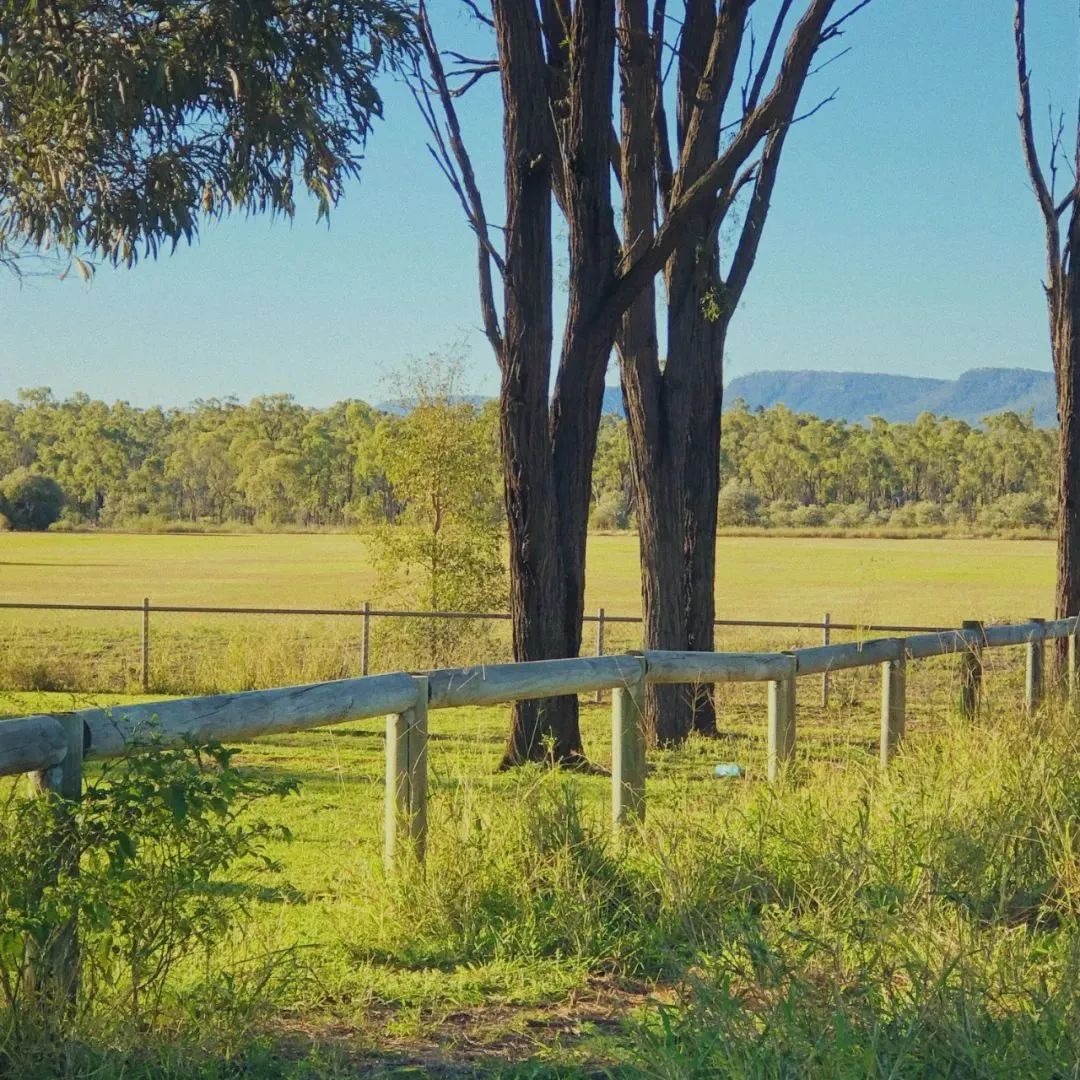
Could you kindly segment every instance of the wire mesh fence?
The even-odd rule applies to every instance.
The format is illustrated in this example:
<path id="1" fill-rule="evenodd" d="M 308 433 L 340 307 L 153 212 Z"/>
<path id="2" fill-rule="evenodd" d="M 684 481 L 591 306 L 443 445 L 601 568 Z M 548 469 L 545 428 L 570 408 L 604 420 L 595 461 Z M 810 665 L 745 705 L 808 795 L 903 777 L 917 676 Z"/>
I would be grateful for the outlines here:
<path id="1" fill-rule="evenodd" d="M 355 608 L 231 607 L 154 604 L 146 598 L 140 602 L 99 604 L 0 602 L 0 687 L 10 690 L 115 693 L 201 694 L 324 681 L 390 670 L 413 670 L 482 662 L 497 663 L 511 659 L 511 616 L 505 612 L 412 611 L 376 608 L 366 603 Z M 717 619 L 714 648 L 721 651 L 773 651 L 858 638 L 872 634 L 930 632 L 942 627 L 836 622 L 828 614 L 817 620 Z M 642 618 L 638 615 L 611 613 L 602 607 L 583 617 L 581 655 L 625 653 L 642 647 Z M 848 683 L 861 677 L 857 672 L 822 679 L 822 704 L 827 706 L 830 696 L 850 694 Z"/>

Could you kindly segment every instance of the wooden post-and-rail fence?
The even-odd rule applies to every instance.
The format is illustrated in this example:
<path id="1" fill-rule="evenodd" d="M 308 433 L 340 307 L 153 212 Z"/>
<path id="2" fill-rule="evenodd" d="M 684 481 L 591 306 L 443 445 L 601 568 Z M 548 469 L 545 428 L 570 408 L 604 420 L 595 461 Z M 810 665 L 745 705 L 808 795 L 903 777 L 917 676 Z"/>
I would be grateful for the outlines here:
<path id="1" fill-rule="evenodd" d="M 982 653 L 988 648 L 1024 645 L 1026 652 L 1025 707 L 1030 714 L 1039 708 L 1045 694 L 1044 653 L 1047 640 L 1069 639 L 1068 688 L 1077 690 L 1080 620 L 1073 618 L 1000 626 L 967 623 L 960 629 L 803 648 L 781 653 L 743 653 L 646 651 L 634 654 L 442 669 L 418 675 L 397 672 L 286 688 L 172 700 L 67 713 L 34 715 L 0 721 L 0 776 L 30 773 L 33 786 L 45 796 L 73 802 L 81 798 L 83 760 L 108 759 L 133 752 L 209 740 L 229 742 L 382 716 L 386 717 L 386 865 L 391 869 L 403 854 L 422 861 L 426 850 L 426 810 L 428 786 L 428 712 L 433 709 L 494 704 L 608 690 L 612 692 L 612 817 L 616 828 L 644 819 L 647 737 L 641 714 L 646 684 L 708 685 L 730 682 L 766 682 L 768 689 L 768 780 L 781 779 L 795 756 L 797 730 L 796 686 L 797 678 L 877 665 L 881 671 L 880 765 L 886 767 L 905 734 L 907 666 L 909 662 L 956 653 L 960 658 L 960 710 L 972 716 L 978 707 L 983 672 Z M 77 935 L 74 927 L 63 927 L 39 964 L 39 975 L 70 996 L 77 973 Z M 59 874 L 66 848 L 60 836 L 53 865 Z"/>

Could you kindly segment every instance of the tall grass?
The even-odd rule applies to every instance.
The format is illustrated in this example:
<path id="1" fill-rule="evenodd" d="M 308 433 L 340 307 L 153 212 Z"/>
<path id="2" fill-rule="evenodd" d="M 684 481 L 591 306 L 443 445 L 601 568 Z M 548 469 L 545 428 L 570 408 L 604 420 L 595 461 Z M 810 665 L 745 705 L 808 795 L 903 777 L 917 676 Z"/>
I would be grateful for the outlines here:
<path id="1" fill-rule="evenodd" d="M 642 829 L 620 840 L 568 779 L 533 772 L 520 777 L 511 799 L 497 802 L 466 784 L 441 806 L 427 871 L 384 880 L 371 894 L 347 944 L 357 958 L 425 966 L 558 963 L 586 972 L 676 986 L 676 994 L 630 1021 L 625 1066 L 650 1076 L 1003 1076 L 1071 1076 L 1080 1073 L 1080 762 L 1075 717 L 1058 708 L 1031 722 L 1006 712 L 975 726 L 957 721 L 909 744 L 886 776 L 868 762 L 789 781 L 778 789 L 742 784 L 728 800 L 659 806 Z"/>
<path id="2" fill-rule="evenodd" d="M 616 836 L 609 825 L 606 780 L 532 769 L 495 777 L 474 748 L 455 757 L 450 735 L 434 740 L 428 865 L 379 871 L 377 787 L 364 779 L 291 801 L 293 825 L 341 808 L 361 831 L 311 850 L 311 832 L 293 855 L 283 848 L 284 880 L 262 894 L 225 948 L 182 975 L 164 998 L 171 1007 L 147 1030 L 97 1027 L 79 1032 L 76 1075 L 129 1076 L 173 1075 L 344 1076 L 356 1071 L 320 1041 L 320 1031 L 343 1032 L 377 1054 L 392 1030 L 423 1042 L 449 1012 L 550 1005 L 573 1017 L 576 996 L 600 984 L 628 995 L 623 1027 L 564 1058 L 548 1049 L 542 1066 L 635 1076 L 1060 1077 L 1076 1075 L 1080 1052 L 1080 717 L 1057 700 L 1031 721 L 1019 715 L 1012 677 L 994 683 L 986 711 L 976 722 L 959 721 L 942 703 L 931 710 L 917 682 L 911 688 L 915 721 L 889 772 L 881 773 L 871 752 L 836 731 L 856 718 L 849 708 L 803 728 L 798 762 L 778 786 L 765 786 L 753 760 L 746 780 L 711 780 L 711 762 L 747 746 L 703 741 L 651 756 L 648 821 Z M 298 1016 L 311 1034 L 302 1069 L 266 1050 Z M 297 769 L 318 770 L 314 746 L 296 741 L 267 752 L 268 767 L 289 773 L 281 753 L 293 745 Z M 377 777 L 381 744 L 371 732 L 357 732 L 355 752 L 371 753 L 371 775 Z M 483 739 L 497 742 L 500 719 L 494 712 Z M 311 860 L 335 865 L 327 876 Z"/>

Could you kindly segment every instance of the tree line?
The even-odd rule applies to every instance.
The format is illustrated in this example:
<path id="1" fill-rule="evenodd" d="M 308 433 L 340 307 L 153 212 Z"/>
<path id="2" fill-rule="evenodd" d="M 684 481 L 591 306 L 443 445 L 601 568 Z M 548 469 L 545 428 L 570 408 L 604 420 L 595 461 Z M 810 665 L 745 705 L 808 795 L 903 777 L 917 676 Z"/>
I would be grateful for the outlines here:
<path id="1" fill-rule="evenodd" d="M 200 400 L 184 408 L 139 408 L 122 401 L 109 404 L 81 393 L 59 400 L 46 387 L 22 391 L 15 402 L 0 400 L 0 479 L 23 470 L 56 480 L 64 494 L 62 519 L 70 523 L 112 527 L 185 523 L 214 526 L 232 523 L 274 526 L 345 526 L 360 522 L 393 523 L 403 511 L 408 482 L 390 483 L 396 469 L 388 461 L 403 430 L 402 419 L 357 400 L 345 400 L 322 409 L 303 406 L 288 395 L 259 396 L 244 405 L 232 398 Z M 463 406 L 475 424 L 487 432 L 485 468 L 497 471 L 494 409 Z"/>
<path id="2" fill-rule="evenodd" d="M 472 404 L 453 393 L 453 375 L 438 375 L 431 361 L 408 414 L 397 415 L 353 399 L 322 408 L 305 407 L 288 395 L 259 396 L 244 405 L 233 399 L 200 400 L 184 408 L 137 408 L 125 402 L 107 403 L 80 393 L 60 400 L 44 387 L 21 392 L 16 402 L 0 401 L 0 492 L 25 473 L 54 480 L 64 495 L 50 516 L 72 526 L 133 527 L 257 525 L 263 528 L 393 526 L 425 516 L 427 534 L 458 520 L 470 522 L 465 535 L 476 535 L 478 517 L 507 528 L 499 487 L 498 415 L 495 403 Z M 926 413 L 912 423 L 890 423 L 879 417 L 863 425 L 794 413 L 783 405 L 754 410 L 737 401 L 725 412 L 720 444 L 722 486 L 718 499 L 718 527 L 916 527 L 977 524 L 990 528 L 1049 528 L 1052 524 L 1057 432 L 1036 427 L 1031 416 L 1008 412 L 986 418 L 981 426 Z M 590 524 L 598 530 L 636 528 L 639 523 L 627 421 L 608 415 L 600 423 L 590 496 Z M 12 522 L 18 527 L 40 527 L 50 522 L 27 517 Z"/>

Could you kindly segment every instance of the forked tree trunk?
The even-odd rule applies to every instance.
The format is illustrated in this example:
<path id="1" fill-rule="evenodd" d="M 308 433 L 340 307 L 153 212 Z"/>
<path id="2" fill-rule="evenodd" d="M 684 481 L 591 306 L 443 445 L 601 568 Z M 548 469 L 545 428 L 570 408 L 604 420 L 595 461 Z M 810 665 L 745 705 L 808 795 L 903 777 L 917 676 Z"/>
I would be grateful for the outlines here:
<path id="1" fill-rule="evenodd" d="M 493 5 L 501 66 L 504 106 L 505 182 L 507 203 L 504 324 L 498 348 L 501 372 L 500 433 L 509 539 L 513 654 L 519 661 L 567 656 L 564 619 L 566 577 L 560 533 L 558 495 L 551 456 L 549 386 L 553 340 L 551 218 L 553 172 L 552 133 L 546 96 L 533 92 L 545 79 L 539 22 L 533 5 L 500 0 Z M 515 703 L 503 766 L 551 756 L 556 759 L 579 756 L 582 748 L 575 697 Z"/>
<path id="2" fill-rule="evenodd" d="M 567 109 L 558 131 L 553 130 L 549 97 L 536 91 L 545 85 L 541 26 L 532 5 L 500 0 L 495 5 L 497 29 L 515 34 L 519 53 L 529 52 L 528 62 L 511 55 L 512 41 L 500 46 L 504 81 L 507 199 L 506 330 L 503 343 L 501 416 L 504 469 L 510 536 L 514 656 L 521 660 L 573 657 L 579 654 L 584 606 L 585 561 L 592 469 L 602 408 L 605 372 L 615 330 L 598 316 L 615 278 L 616 256 L 610 181 L 610 109 L 614 72 L 614 0 L 592 0 L 575 11 L 570 32 Z M 576 696 L 515 704 L 504 765 L 547 758 L 574 765 L 583 758 Z M 570 282 L 567 315 L 554 397 L 549 411 L 547 400 L 552 340 L 550 204 L 557 186 L 569 229 Z M 518 212 L 529 210 L 532 200 L 525 197 L 529 174 L 542 171 L 544 207 L 531 206 L 528 229 L 519 227 Z M 567 162 L 556 159 L 558 144 Z M 541 252 L 545 263 L 537 278 Z"/>

